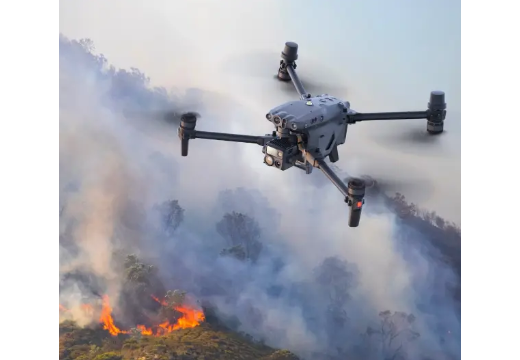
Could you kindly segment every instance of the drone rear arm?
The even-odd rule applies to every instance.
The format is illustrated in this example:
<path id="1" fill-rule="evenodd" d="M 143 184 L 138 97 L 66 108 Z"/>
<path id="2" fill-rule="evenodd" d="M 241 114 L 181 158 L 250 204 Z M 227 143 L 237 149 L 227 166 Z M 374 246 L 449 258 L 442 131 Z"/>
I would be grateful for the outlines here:
<path id="1" fill-rule="evenodd" d="M 430 100 L 428 104 L 428 109 L 424 111 L 404 112 L 393 112 L 371 113 L 359 113 L 352 111 L 347 115 L 348 124 L 353 124 L 359 121 L 380 120 L 418 119 L 427 119 L 427 131 L 431 134 L 439 134 L 443 132 L 444 121 L 446 117 L 446 109 L 445 96 L 444 92 L 438 91 L 433 91 L 430 95 Z"/>
<path id="2" fill-rule="evenodd" d="M 303 85 L 296 72 L 295 67 L 296 69 L 296 65 L 297 64 L 293 63 L 287 65 L 287 71 L 296 89 L 299 94 L 301 99 L 307 99 L 311 97 L 311 94 L 307 93 L 307 92 L 303 86 Z"/>
<path id="3" fill-rule="evenodd" d="M 413 112 L 392 112 L 370 113 L 355 113 L 348 116 L 349 122 L 351 124 L 361 121 L 380 120 L 420 119 L 427 119 L 430 115 L 429 111 L 415 111 Z"/>
<path id="4" fill-rule="evenodd" d="M 312 96 L 305 89 L 295 70 L 296 66 L 295 62 L 298 57 L 297 50 L 298 52 L 298 45 L 293 42 L 286 42 L 284 49 L 281 55 L 283 60 L 281 60 L 279 69 L 278 74 L 278 78 L 283 81 L 287 81 L 291 80 L 302 100 L 310 98 Z"/>

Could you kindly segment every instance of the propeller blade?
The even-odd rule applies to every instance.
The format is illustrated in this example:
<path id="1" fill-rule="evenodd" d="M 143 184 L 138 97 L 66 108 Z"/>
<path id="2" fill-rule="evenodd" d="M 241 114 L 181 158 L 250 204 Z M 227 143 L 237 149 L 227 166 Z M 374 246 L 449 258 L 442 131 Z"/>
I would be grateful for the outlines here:
<path id="1" fill-rule="evenodd" d="M 291 81 L 282 81 L 278 79 L 277 74 L 281 58 L 280 53 L 274 52 L 254 52 L 240 55 L 226 61 L 222 69 L 224 73 L 241 77 L 249 77 L 261 80 L 261 79 L 272 80 L 274 89 L 278 89 L 279 92 L 291 97 L 298 97 L 298 93 Z M 341 98 L 346 98 L 347 94 L 346 87 L 332 85 L 318 76 L 314 71 L 321 68 L 323 69 L 323 65 L 316 64 L 303 60 L 296 60 L 297 66 L 296 70 L 301 81 L 306 91 L 313 95 L 329 94 Z M 327 72 L 327 76 L 334 78 L 333 74 Z"/>

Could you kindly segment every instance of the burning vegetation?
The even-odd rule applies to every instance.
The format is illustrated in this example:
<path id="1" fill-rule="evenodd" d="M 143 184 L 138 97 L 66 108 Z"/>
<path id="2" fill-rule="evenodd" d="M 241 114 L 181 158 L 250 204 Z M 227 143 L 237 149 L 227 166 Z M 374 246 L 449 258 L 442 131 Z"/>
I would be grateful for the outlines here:
<path id="1" fill-rule="evenodd" d="M 186 305 L 170 306 L 166 300 L 159 300 L 156 296 L 151 297 L 164 307 L 171 307 L 171 309 L 179 314 L 175 322 L 168 320 L 162 322 L 155 326 L 148 327 L 144 325 L 138 324 L 135 328 L 143 335 L 161 336 L 176 330 L 192 328 L 201 324 L 205 319 L 203 311 Z M 105 294 L 102 298 L 102 304 L 99 317 L 99 323 L 102 324 L 104 330 L 108 331 L 112 336 L 116 336 L 120 334 L 131 334 L 132 330 L 121 330 L 115 323 L 112 314 L 112 308 L 110 304 L 110 298 Z M 94 309 L 92 305 L 88 304 L 82 304 L 80 308 L 87 315 L 94 315 Z M 68 314 L 71 310 L 60 304 L 59 306 L 60 314 Z"/>
<path id="2" fill-rule="evenodd" d="M 203 310 L 198 305 L 191 305 L 195 301 L 190 301 L 184 292 L 177 290 L 168 292 L 162 299 L 152 294 L 148 296 L 153 302 L 144 301 L 146 318 L 145 323 L 136 325 L 131 329 L 123 329 L 115 323 L 111 301 L 108 295 L 103 295 L 96 304 L 86 303 L 79 305 L 78 309 L 70 309 L 63 304 L 59 304 L 60 321 L 66 319 L 73 319 L 78 312 L 94 321 L 98 321 L 110 335 L 129 334 L 137 333 L 150 336 L 162 336 L 177 330 L 193 328 L 200 325 L 205 319 Z M 142 291 L 147 289 L 154 281 L 154 268 L 139 261 L 135 255 L 131 255 L 126 258 L 125 264 L 127 279 L 125 291 L 127 295 L 142 297 Z"/>

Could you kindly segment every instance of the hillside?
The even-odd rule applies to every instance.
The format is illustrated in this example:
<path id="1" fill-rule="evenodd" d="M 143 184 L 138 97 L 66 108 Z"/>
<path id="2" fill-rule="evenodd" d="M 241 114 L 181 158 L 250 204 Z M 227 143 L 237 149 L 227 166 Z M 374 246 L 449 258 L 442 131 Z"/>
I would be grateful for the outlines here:
<path id="1" fill-rule="evenodd" d="M 150 359 L 159 360 L 200 360 L 204 359 L 241 360 L 298 360 L 296 356 L 287 351 L 274 349 L 252 342 L 245 337 L 227 330 L 219 325 L 204 323 L 197 327 L 189 329 L 179 330 L 161 337 L 145 336 L 119 335 L 115 338 L 102 328 L 80 328 L 72 322 L 62 322 L 59 327 L 60 331 L 60 360 L 112 360 L 133 359 L 146 360 Z"/>
<path id="2" fill-rule="evenodd" d="M 178 123 L 179 110 L 192 107 L 192 98 L 159 88 L 150 88 L 149 79 L 137 69 L 115 69 L 102 54 L 94 55 L 94 44 L 90 40 L 71 41 L 60 35 L 60 338 L 60 360 L 236 359 L 377 360 L 429 360 L 460 359 L 460 299 L 461 227 L 409 203 L 400 193 L 390 196 L 374 185 L 366 192 L 371 204 L 365 212 L 384 216 L 366 216 L 357 234 L 332 232 L 329 219 L 315 221 L 314 215 L 299 210 L 297 221 L 312 223 L 308 233 L 282 231 L 277 206 L 258 190 L 238 187 L 219 177 L 229 172 L 218 166 L 199 179 L 189 175 L 190 164 L 178 164 L 178 152 L 169 149 L 180 145 L 172 130 L 167 149 L 158 145 L 157 136 L 176 126 L 161 127 L 161 121 Z M 202 195 L 201 181 L 213 187 Z M 316 208 L 326 210 L 326 203 L 317 201 Z M 216 197 L 213 202 L 206 199 L 207 192 Z M 200 90 L 194 98 L 205 99 Z M 221 161 L 212 156 L 212 164 Z"/>

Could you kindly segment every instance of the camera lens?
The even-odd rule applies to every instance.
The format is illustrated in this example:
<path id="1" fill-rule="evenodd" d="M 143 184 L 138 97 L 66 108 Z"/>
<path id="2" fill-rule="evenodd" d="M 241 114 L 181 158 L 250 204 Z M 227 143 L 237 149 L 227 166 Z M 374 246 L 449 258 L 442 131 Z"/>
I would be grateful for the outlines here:
<path id="1" fill-rule="evenodd" d="M 276 167 L 279 167 L 277 168 L 281 167 L 281 164 L 277 159 L 274 163 Z"/>
<path id="2" fill-rule="evenodd" d="M 274 124 L 279 125 L 281 122 L 281 118 L 278 116 L 274 116 L 273 120 Z"/>
<path id="3" fill-rule="evenodd" d="M 272 156 L 268 155 L 267 154 L 264 158 L 264 162 L 269 166 L 272 166 L 274 162 L 274 160 Z"/>

